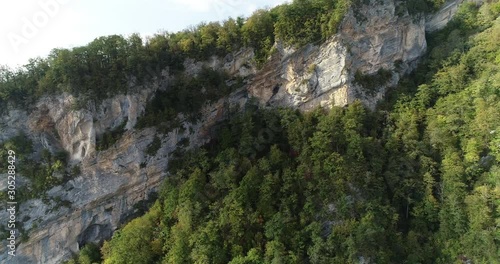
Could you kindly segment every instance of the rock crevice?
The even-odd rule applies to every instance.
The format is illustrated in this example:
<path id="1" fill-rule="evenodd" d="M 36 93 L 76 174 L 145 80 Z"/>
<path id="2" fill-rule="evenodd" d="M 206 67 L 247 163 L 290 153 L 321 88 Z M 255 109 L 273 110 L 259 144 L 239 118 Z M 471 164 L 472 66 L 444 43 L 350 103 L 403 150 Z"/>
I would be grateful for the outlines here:
<path id="1" fill-rule="evenodd" d="M 397 3 L 393 0 L 371 0 L 369 3 L 348 11 L 336 35 L 320 45 L 310 44 L 299 49 L 288 48 L 276 42 L 277 51 L 258 72 L 253 63 L 254 53 L 253 49 L 244 49 L 223 58 L 214 57 L 205 62 L 185 61 L 186 74 L 194 76 L 204 67 L 227 71 L 229 75 L 246 78 L 247 82 L 241 89 L 218 101 L 207 105 L 202 109 L 200 122 L 182 121 L 183 130 L 176 129 L 168 134 L 158 134 L 155 128 L 135 129 L 138 118 L 144 113 L 147 102 L 152 99 L 156 91 L 167 89 L 158 81 L 137 89 L 128 95 L 117 95 L 85 109 L 74 109 L 76 98 L 68 94 L 46 97 L 38 101 L 32 111 L 12 109 L 0 118 L 0 144 L 22 131 L 34 141 L 35 149 L 48 148 L 52 153 L 63 149 L 69 153 L 71 164 L 80 165 L 81 171 L 80 175 L 60 186 L 55 187 L 47 192 L 48 197 L 70 202 L 65 206 L 55 207 L 39 199 L 30 200 L 20 205 L 18 218 L 30 217 L 24 224 L 24 229 L 30 230 L 29 240 L 20 244 L 17 251 L 18 256 L 8 263 L 60 263 L 87 242 L 100 242 L 108 238 L 125 221 L 136 213 L 135 205 L 144 200 L 159 187 L 161 182 L 167 175 L 169 157 L 178 147 L 180 140 L 189 139 L 188 149 L 207 143 L 216 124 L 227 117 L 230 108 L 243 108 L 249 97 L 254 97 L 264 106 L 288 106 L 307 111 L 317 107 L 345 106 L 359 99 L 372 108 L 383 98 L 386 88 L 397 84 L 402 75 L 412 70 L 427 48 L 425 33 L 440 28 L 450 20 L 462 0 L 452 1 L 434 15 L 417 19 L 408 15 L 395 15 Z M 354 81 L 355 73 L 368 75 L 375 74 L 382 69 L 393 72 L 387 83 L 372 93 L 368 93 Z M 116 143 L 106 150 L 100 151 L 96 150 L 96 139 L 106 132 L 124 125 L 125 132 Z M 146 150 L 156 137 L 161 137 L 161 146 L 154 156 L 146 155 Z M 0 221 L 5 222 L 7 212 L 0 212 Z M 1 254 L 0 262 L 5 263 L 7 254 Z M 6 251 L 5 245 L 0 248 L 0 254 Z M 357 17 L 356 12 L 364 14 L 364 18 Z"/>

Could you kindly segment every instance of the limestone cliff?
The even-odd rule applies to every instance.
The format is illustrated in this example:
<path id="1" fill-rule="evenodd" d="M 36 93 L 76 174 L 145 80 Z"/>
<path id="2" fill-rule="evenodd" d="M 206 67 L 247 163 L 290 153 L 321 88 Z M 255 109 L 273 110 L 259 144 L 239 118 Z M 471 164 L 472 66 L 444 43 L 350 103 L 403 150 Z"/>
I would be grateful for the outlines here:
<path id="1" fill-rule="evenodd" d="M 455 14 L 458 6 L 463 0 L 450 1 L 439 11 L 432 15 L 424 16 L 410 16 L 406 11 L 401 12 L 402 2 L 391 0 L 368 1 L 368 3 L 349 10 L 337 34 L 321 45 L 310 44 L 295 51 L 284 48 L 279 42 L 276 46 L 277 52 L 270 58 L 270 62 L 260 71 L 249 87 L 249 93 L 259 99 L 261 103 L 274 106 L 278 105 L 298 107 L 304 111 L 318 106 L 344 106 L 356 100 L 362 100 L 369 108 L 374 108 L 377 102 L 383 98 L 387 88 L 397 84 L 401 76 L 414 69 L 418 60 L 426 50 L 427 46 L 425 34 L 443 27 Z M 368 91 L 356 83 L 355 73 L 368 76 L 375 75 L 381 69 L 390 71 L 391 75 L 386 83 Z"/>
<path id="2" fill-rule="evenodd" d="M 184 61 L 187 74 L 196 75 L 203 66 L 225 71 L 234 76 L 240 76 L 247 81 L 244 87 L 228 96 L 204 107 L 200 121 L 195 123 L 182 121 L 183 129 L 177 129 L 167 134 L 159 134 L 154 128 L 136 129 L 135 125 L 139 117 L 144 113 L 147 102 L 153 98 L 157 90 L 168 89 L 168 71 L 164 70 L 162 79 L 143 86 L 135 87 L 128 95 L 116 95 L 97 104 L 91 104 L 81 109 L 75 109 L 75 98 L 68 94 L 44 97 L 33 106 L 31 110 L 11 109 L 0 118 L 0 143 L 23 131 L 34 143 L 36 149 L 46 148 L 53 152 L 63 149 L 69 153 L 71 165 L 80 166 L 81 172 L 77 177 L 48 191 L 49 202 L 39 199 L 30 200 L 20 205 L 18 219 L 23 219 L 24 230 L 29 230 L 29 240 L 18 245 L 17 256 L 8 263 L 59 263 L 78 251 L 82 244 L 102 241 L 109 238 L 118 227 L 137 212 L 135 205 L 149 198 L 167 175 L 169 156 L 178 148 L 180 142 L 188 140 L 188 148 L 199 146 L 209 141 L 211 126 L 224 119 L 230 106 L 243 107 L 249 95 L 258 99 L 263 105 L 288 106 L 306 110 L 319 106 L 344 106 L 359 98 L 372 108 L 383 97 L 386 88 L 395 85 L 402 75 L 412 70 L 426 49 L 425 32 L 440 28 L 451 19 L 460 0 L 452 1 L 434 16 L 416 18 L 406 14 L 397 14 L 399 2 L 392 0 L 373 0 L 348 12 L 337 34 L 323 44 L 310 44 L 297 50 L 285 47 L 279 42 L 275 44 L 277 51 L 259 72 L 253 65 L 253 50 L 245 49 L 222 58 L 214 57 L 208 62 Z M 386 83 L 369 92 L 355 81 L 355 74 L 375 75 L 381 69 L 389 70 L 391 74 Z M 96 138 L 124 123 L 126 132 L 111 148 L 101 151 L 96 151 Z M 154 155 L 147 154 L 147 149 L 156 137 L 160 138 L 161 145 Z M 0 249 L 0 263 L 7 263 L 4 244 Z M 3 210 L 0 214 L 0 221 L 4 222 L 8 215 Z M 51 200 L 67 201 L 66 206 L 61 206 Z M 3 192 L 6 184 L 2 182 L 0 186 Z"/>
<path id="3" fill-rule="evenodd" d="M 79 246 L 85 243 L 94 242 L 98 243 L 110 238 L 113 231 L 135 214 L 138 209 L 134 206 L 147 199 L 159 186 L 161 181 L 166 175 L 169 155 L 179 147 L 178 143 L 183 139 L 189 142 L 188 148 L 205 144 L 209 139 L 210 129 L 214 124 L 222 119 L 229 106 L 243 107 L 247 94 L 240 89 L 229 96 L 204 107 L 200 121 L 196 123 L 183 122 L 183 129 L 177 129 L 165 135 L 157 133 L 154 128 L 139 130 L 134 129 L 138 116 L 144 113 L 146 102 L 151 99 L 157 89 L 165 89 L 165 85 L 152 85 L 148 87 L 142 87 L 139 92 L 127 95 L 118 95 L 105 100 L 97 106 L 90 106 L 83 110 L 75 110 L 73 106 L 75 98 L 67 94 L 41 99 L 29 113 L 25 110 L 12 110 L 6 115 L 0 118 L 2 141 L 22 131 L 33 141 L 34 149 L 46 148 L 53 152 L 63 149 L 69 153 L 71 163 L 81 166 L 81 174 L 63 185 L 55 187 L 47 192 L 48 200 L 39 199 L 31 200 L 20 205 L 18 219 L 28 219 L 23 222 L 23 230 L 29 230 L 29 241 L 20 244 L 17 250 L 18 255 L 8 263 L 59 263 L 79 250 Z M 103 151 L 96 151 L 96 138 L 125 122 L 126 131 L 112 147 Z M 157 135 L 161 140 L 161 146 L 154 155 L 147 155 L 145 151 Z M 2 222 L 8 218 L 4 210 L 0 215 Z M 70 205 L 60 206 L 56 201 L 65 201 Z M 0 262 L 6 262 L 6 254 L 2 254 Z M 6 187 L 2 181 L 2 192 Z"/>

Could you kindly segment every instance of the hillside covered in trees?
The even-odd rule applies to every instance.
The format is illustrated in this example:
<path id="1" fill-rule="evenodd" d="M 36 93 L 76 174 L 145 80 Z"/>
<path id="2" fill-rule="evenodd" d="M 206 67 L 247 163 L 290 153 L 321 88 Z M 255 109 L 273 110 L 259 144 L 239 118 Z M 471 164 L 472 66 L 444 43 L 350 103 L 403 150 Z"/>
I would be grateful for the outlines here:
<path id="1" fill-rule="evenodd" d="M 216 137 L 203 147 L 187 150 L 179 147 L 169 162 L 169 174 L 155 200 L 143 212 L 141 216 L 125 224 L 103 245 L 86 244 L 67 264 L 106 263 L 388 263 L 500 263 L 500 18 L 499 0 L 490 0 L 480 6 L 470 3 L 463 4 L 454 19 L 443 29 L 427 36 L 428 51 L 415 71 L 402 79 L 397 87 L 389 89 L 384 99 L 373 112 L 358 101 L 345 107 L 321 108 L 306 113 L 286 108 L 262 108 L 251 102 L 217 126 Z M 276 50 L 274 46 L 279 39 L 287 46 L 299 48 L 309 43 L 321 43 L 335 33 L 349 7 L 361 4 L 364 0 L 297 0 L 268 10 L 259 10 L 250 17 L 207 23 L 179 32 L 157 34 L 145 41 L 138 35 L 101 37 L 84 47 L 53 50 L 48 58 L 39 58 L 18 69 L 0 68 L 0 108 L 29 108 L 41 96 L 66 92 L 75 95 L 79 101 L 75 108 L 121 93 L 125 94 L 156 77 L 161 78 L 161 69 L 168 69 L 175 77 L 170 89 L 158 92 L 136 124 L 136 128 L 156 127 L 158 133 L 169 133 L 180 112 L 194 118 L 205 102 L 216 100 L 232 92 L 241 80 L 232 79 L 224 73 L 204 68 L 196 78 L 185 74 L 183 63 L 186 59 L 205 60 L 215 55 L 222 56 L 245 47 L 254 47 L 256 67 L 262 67 Z M 69 172 L 65 171 L 68 162 L 65 152 L 54 155 L 44 151 L 41 160 L 27 160 L 23 170 L 34 182 L 31 191 L 20 197 L 24 202 L 79 174 L 78 166 Z M 443 6 L 443 0 L 409 0 L 400 2 L 399 11 L 417 17 Z M 0 145 L 0 155 L 12 148 L 21 153 L 32 153 L 32 146 L 22 134 Z M 110 148 L 123 134 L 124 124 L 114 130 L 106 132 L 96 143 L 98 152 Z M 147 152 L 155 153 L 162 140 L 156 138 Z M 205 94 L 198 93 L 201 83 L 207 89 Z"/>
<path id="2" fill-rule="evenodd" d="M 276 49 L 272 47 L 277 39 L 289 46 L 300 47 L 309 43 L 316 43 L 327 39 L 335 33 L 346 12 L 351 5 L 358 5 L 367 0 L 296 0 L 291 3 L 278 6 L 268 10 L 258 10 L 248 18 L 231 18 L 222 22 L 203 23 L 177 33 L 165 32 L 156 34 L 145 41 L 137 33 L 126 37 L 116 35 L 100 37 L 87 45 L 70 49 L 53 49 L 47 58 L 36 58 L 20 68 L 12 69 L 0 65 L 0 106 L 28 107 L 42 95 L 69 92 L 84 101 L 92 100 L 97 101 L 115 94 L 130 92 L 129 83 L 139 84 L 145 83 L 160 74 L 160 69 L 169 69 L 171 74 L 181 75 L 184 69 L 183 62 L 186 58 L 203 60 L 215 55 L 224 56 L 245 47 L 252 47 L 255 51 L 255 63 L 261 66 Z M 443 4 L 444 0 L 410 0 L 401 2 L 401 11 L 416 15 L 436 9 Z"/>
<path id="3" fill-rule="evenodd" d="M 71 263 L 117 263 L 500 263 L 500 56 L 500 4 L 496 0 L 479 7 L 473 4 L 465 4 L 451 23 L 444 29 L 429 36 L 429 51 L 416 71 L 388 92 L 386 100 L 374 111 L 370 111 L 358 102 L 344 108 L 320 109 L 307 113 L 286 109 L 263 110 L 248 105 L 245 112 L 236 114 L 219 128 L 218 138 L 202 148 L 185 152 L 179 151 L 157 200 L 145 215 L 130 222 L 117 232 L 100 250 L 93 245 L 87 245 Z M 298 41 L 308 38 L 302 35 Z"/>

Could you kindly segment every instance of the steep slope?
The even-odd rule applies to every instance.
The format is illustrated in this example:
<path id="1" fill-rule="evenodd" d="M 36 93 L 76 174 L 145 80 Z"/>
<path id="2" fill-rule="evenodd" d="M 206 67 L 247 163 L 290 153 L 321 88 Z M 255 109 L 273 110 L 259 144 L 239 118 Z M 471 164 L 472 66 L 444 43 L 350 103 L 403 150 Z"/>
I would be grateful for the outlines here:
<path id="1" fill-rule="evenodd" d="M 46 198 L 29 200 L 20 206 L 18 218 L 29 220 L 23 221 L 23 230 L 29 230 L 29 240 L 22 243 L 17 250 L 18 254 L 11 263 L 59 263 L 79 250 L 79 245 L 92 242 L 98 243 L 110 237 L 120 224 L 131 218 L 138 210 L 135 206 L 141 202 L 147 200 L 155 191 L 166 174 L 168 166 L 168 157 L 175 151 L 184 147 L 178 142 L 188 141 L 188 148 L 206 143 L 210 136 L 210 127 L 223 118 L 229 106 L 243 105 L 246 100 L 245 93 L 237 91 L 226 98 L 205 107 L 201 119 L 197 123 L 182 122 L 183 129 L 177 129 L 167 134 L 160 134 L 153 128 L 139 130 L 133 129 L 137 116 L 143 114 L 147 99 L 157 87 L 152 87 L 137 94 L 124 96 L 120 95 L 106 100 L 94 111 L 72 110 L 72 97 L 67 95 L 41 100 L 30 115 L 22 112 L 8 115 L 2 121 L 13 135 L 21 131 L 27 134 L 34 142 L 34 149 L 65 149 L 69 154 L 71 164 L 77 164 L 81 169 L 80 175 L 64 184 L 48 190 Z M 119 126 L 125 122 L 126 132 L 107 150 L 96 151 L 96 138 L 102 136 L 105 131 Z M 159 146 L 151 147 L 156 137 L 160 138 Z M 7 214 L 2 214 L 2 219 L 7 219 Z M 62 207 L 60 201 L 65 201 Z"/>
<path id="2" fill-rule="evenodd" d="M 413 16 L 404 11 L 404 3 L 396 1 L 369 1 L 365 4 L 349 9 L 338 32 L 323 44 L 309 44 L 297 50 L 285 48 L 280 42 L 275 45 L 277 51 L 248 87 L 250 95 L 259 99 L 262 104 L 277 106 L 291 106 L 306 110 L 312 109 L 318 106 L 345 106 L 357 100 L 361 100 L 369 107 L 373 109 L 379 101 L 383 99 L 387 87 L 395 86 L 403 75 L 407 74 L 415 68 L 419 59 L 426 50 L 427 46 L 425 33 L 443 28 L 453 17 L 462 1 L 449 1 L 439 10 L 433 14 Z M 482 1 L 473 1 L 480 5 Z"/>
<path id="3" fill-rule="evenodd" d="M 311 44 L 296 50 L 286 48 L 279 42 L 275 44 L 276 51 L 260 71 L 256 71 L 252 62 L 255 56 L 251 50 L 242 50 L 223 58 L 213 57 L 211 61 L 201 62 L 189 60 L 184 62 L 187 75 L 196 75 L 203 65 L 218 70 L 226 70 L 233 76 L 245 77 L 247 82 L 241 89 L 218 101 L 204 106 L 200 120 L 192 122 L 179 115 L 183 129 L 176 129 L 168 133 L 160 133 L 155 128 L 135 129 L 138 118 L 144 115 L 147 103 L 152 99 L 157 91 L 169 88 L 169 77 L 167 70 L 162 79 L 138 88 L 126 95 L 117 95 L 82 110 L 75 106 L 77 99 L 68 94 L 44 97 L 34 104 L 32 110 L 11 109 L 0 117 L 1 131 L 0 142 L 4 142 L 22 132 L 32 141 L 35 149 L 47 149 L 54 153 L 64 149 L 69 155 L 68 165 L 78 165 L 82 171 L 61 185 L 50 188 L 41 198 L 24 201 L 20 207 L 18 219 L 23 219 L 23 233 L 29 233 L 28 238 L 19 245 L 14 263 L 58 263 L 78 251 L 82 244 L 107 240 L 117 228 L 140 211 L 133 206 L 148 199 L 167 175 L 169 159 L 187 141 L 186 149 L 199 146 L 209 141 L 212 127 L 227 116 L 234 107 L 243 107 L 248 98 L 247 93 L 265 105 L 275 106 L 289 106 L 308 111 L 318 106 L 345 106 L 359 99 L 372 108 L 382 99 L 387 87 L 396 85 L 403 74 L 412 70 L 426 49 L 425 31 L 437 29 L 450 20 L 456 10 L 448 7 L 434 16 L 415 18 L 405 13 L 397 14 L 399 2 L 390 0 L 374 1 L 350 9 L 340 26 L 338 33 L 322 44 Z M 119 131 L 123 124 L 124 133 L 107 149 L 98 151 L 98 141 L 111 131 Z M 5 245 L 0 250 L 2 263 L 7 260 Z M 8 216 L 5 211 L 0 214 L 0 221 L 4 223 Z M 159 147 L 154 143 L 157 137 L 161 143 Z M 41 153 L 34 153 L 33 158 L 38 158 Z M 449 4 L 459 3 L 463 1 L 454 1 Z"/>
<path id="4" fill-rule="evenodd" d="M 441 31 L 429 37 L 430 51 L 415 72 L 403 78 L 400 84 L 388 94 L 388 99 L 374 111 L 369 111 L 358 101 L 346 107 L 319 108 L 305 113 L 288 108 L 278 109 L 251 109 L 233 117 L 222 125 L 213 143 L 192 151 L 173 161 L 157 202 L 145 215 L 134 220 L 121 229 L 100 250 L 88 246 L 71 264 L 102 260 L 106 263 L 425 263 L 497 263 L 500 258 L 500 238 L 498 228 L 500 217 L 500 136 L 500 66 L 500 3 L 492 2 L 479 7 L 469 3 L 461 7 L 456 19 Z"/>
<path id="5" fill-rule="evenodd" d="M 320 45 L 310 44 L 296 51 L 291 51 L 278 48 L 278 52 L 258 75 L 249 88 L 250 94 L 267 104 L 299 107 L 303 109 L 312 109 L 318 105 L 325 106 L 331 105 L 344 106 L 361 98 L 366 104 L 373 108 L 385 93 L 385 87 L 394 86 L 402 75 L 412 70 L 420 57 L 426 50 L 425 32 L 426 28 L 424 17 L 416 18 L 407 14 L 400 16 L 396 13 L 399 3 L 392 1 L 371 1 L 366 5 L 362 5 L 358 8 L 349 10 L 341 26 L 339 32 L 326 42 Z M 379 70 L 392 71 L 381 84 L 371 88 L 363 87 L 356 83 L 355 74 L 368 75 L 376 75 Z"/>

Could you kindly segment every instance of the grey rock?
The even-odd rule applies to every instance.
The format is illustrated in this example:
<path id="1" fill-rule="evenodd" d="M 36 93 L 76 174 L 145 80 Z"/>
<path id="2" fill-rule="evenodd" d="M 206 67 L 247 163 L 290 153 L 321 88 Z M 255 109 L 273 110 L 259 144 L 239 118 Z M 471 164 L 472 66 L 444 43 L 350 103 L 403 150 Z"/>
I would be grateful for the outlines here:
<path id="1" fill-rule="evenodd" d="M 254 97 L 263 105 L 274 106 L 291 106 L 305 111 L 318 107 L 345 106 L 359 99 L 372 108 L 382 99 L 388 87 L 396 85 L 402 75 L 412 70 L 426 49 L 425 32 L 439 29 L 448 22 L 456 11 L 461 0 L 452 1 L 436 14 L 416 19 L 406 14 L 398 17 L 395 13 L 397 2 L 393 0 L 372 0 L 355 12 L 350 10 L 343 21 L 337 34 L 321 45 L 310 44 L 299 49 L 288 48 L 279 41 L 275 43 L 276 52 L 259 72 L 253 62 L 254 53 L 253 49 L 243 49 L 223 58 L 215 57 L 203 62 L 188 60 L 184 62 L 187 75 L 196 76 L 204 66 L 227 71 L 230 75 L 246 78 L 248 85 L 228 96 L 203 107 L 200 121 L 192 124 L 179 115 L 184 131 L 177 129 L 165 135 L 159 133 L 153 128 L 139 130 L 134 128 L 138 118 L 144 113 L 147 102 L 152 99 L 156 91 L 168 89 L 170 78 L 168 69 L 160 69 L 150 84 L 137 86 L 133 78 L 129 79 L 130 95 L 117 95 L 98 103 L 90 103 L 83 109 L 75 109 L 76 98 L 68 94 L 44 97 L 38 101 L 30 112 L 20 109 L 10 109 L 0 117 L 0 143 L 24 131 L 33 142 L 35 151 L 46 147 L 52 152 L 64 149 L 70 154 L 72 164 L 81 166 L 81 174 L 61 186 L 57 186 L 47 192 L 50 201 L 35 199 L 22 203 L 19 208 L 18 219 L 24 219 L 24 228 L 29 231 L 29 240 L 18 245 L 16 258 L 8 260 L 4 240 L 0 246 L 0 263 L 59 263 L 68 258 L 85 243 L 102 241 L 109 238 L 116 229 L 136 212 L 134 205 L 145 200 L 159 188 L 161 182 L 167 175 L 169 157 L 184 137 L 189 139 L 188 149 L 205 144 L 210 140 L 215 125 L 226 117 L 230 108 L 243 108 L 249 96 Z M 375 74 L 380 68 L 392 71 L 392 78 L 373 94 L 367 94 L 354 81 L 354 73 Z M 125 123 L 125 133 L 113 146 L 103 151 L 96 151 L 96 137 Z M 146 155 L 146 149 L 157 135 L 163 144 L 154 156 Z M 4 209 L 0 214 L 0 222 L 4 223 L 8 216 Z M 0 182 L 0 189 L 5 188 L 5 182 Z M 371 262 L 361 257 L 360 263 Z M 27 184 L 22 176 L 19 184 Z M 33 153 L 34 159 L 40 153 Z"/>

